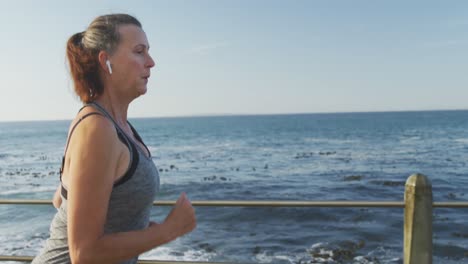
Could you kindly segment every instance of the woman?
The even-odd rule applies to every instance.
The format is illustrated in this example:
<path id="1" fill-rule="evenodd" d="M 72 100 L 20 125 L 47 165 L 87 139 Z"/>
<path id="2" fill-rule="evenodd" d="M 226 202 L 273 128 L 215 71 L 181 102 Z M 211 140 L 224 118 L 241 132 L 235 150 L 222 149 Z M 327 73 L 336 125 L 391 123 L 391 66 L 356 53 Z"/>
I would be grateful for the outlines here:
<path id="1" fill-rule="evenodd" d="M 159 176 L 148 149 L 136 131 L 127 120 L 127 109 L 134 99 L 146 93 L 150 70 L 155 64 L 148 52 L 149 47 L 147 39 L 139 21 L 133 17 L 125 14 L 114 14 L 97 17 L 85 31 L 71 36 L 67 44 L 67 55 L 76 93 L 85 104 L 71 124 L 60 173 L 61 183 L 54 197 L 54 205 L 59 208 L 50 226 L 50 237 L 41 253 L 31 263 L 136 263 L 139 254 L 171 241 L 193 230 L 196 225 L 194 210 L 185 194 L 181 194 L 174 207 L 163 223 L 149 222 L 149 216 L 155 194 L 159 188 Z"/>

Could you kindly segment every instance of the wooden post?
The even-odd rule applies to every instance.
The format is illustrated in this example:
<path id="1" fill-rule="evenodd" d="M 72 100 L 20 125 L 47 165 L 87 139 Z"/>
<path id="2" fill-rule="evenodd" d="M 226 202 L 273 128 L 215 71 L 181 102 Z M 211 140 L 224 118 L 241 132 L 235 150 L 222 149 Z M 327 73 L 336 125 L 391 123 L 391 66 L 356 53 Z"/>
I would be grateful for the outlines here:
<path id="1" fill-rule="evenodd" d="M 404 197 L 405 202 L 404 221 L 404 264 L 432 264 L 432 206 L 433 202 L 432 197 L 432 187 L 428 178 L 421 174 L 413 174 L 407 179 Z"/>

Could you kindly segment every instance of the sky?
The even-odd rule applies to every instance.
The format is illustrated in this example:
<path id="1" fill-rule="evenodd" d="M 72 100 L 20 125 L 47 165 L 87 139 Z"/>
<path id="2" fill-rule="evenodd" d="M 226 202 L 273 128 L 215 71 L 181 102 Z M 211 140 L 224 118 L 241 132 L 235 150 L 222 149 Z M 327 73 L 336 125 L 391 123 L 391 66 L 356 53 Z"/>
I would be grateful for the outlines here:
<path id="1" fill-rule="evenodd" d="M 162 117 L 233 114 L 267 114 L 427 110 L 468 109 L 468 1 L 391 1 L 359 0 L 351 1 L 275 0 L 119 1 L 0 1 L 0 121 L 72 119 L 82 104 L 75 95 L 65 56 L 65 44 L 70 36 L 85 29 L 96 16 L 111 13 L 129 13 L 141 21 L 151 46 L 150 53 L 157 64 L 152 70 L 147 93 L 134 101 L 129 108 L 129 117 Z"/>

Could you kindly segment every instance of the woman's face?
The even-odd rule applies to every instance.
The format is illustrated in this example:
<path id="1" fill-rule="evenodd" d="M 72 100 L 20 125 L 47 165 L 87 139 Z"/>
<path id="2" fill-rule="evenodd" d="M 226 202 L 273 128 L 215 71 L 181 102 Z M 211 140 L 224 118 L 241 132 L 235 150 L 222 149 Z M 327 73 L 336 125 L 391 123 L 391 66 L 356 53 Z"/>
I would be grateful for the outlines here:
<path id="1" fill-rule="evenodd" d="M 155 64 L 148 52 L 149 46 L 145 33 L 140 27 L 133 25 L 123 25 L 118 28 L 120 35 L 120 42 L 115 51 L 109 58 L 112 68 L 112 76 L 111 80 L 114 87 L 121 93 L 128 96 L 132 99 L 146 93 L 148 80 L 150 76 L 150 70 Z"/>

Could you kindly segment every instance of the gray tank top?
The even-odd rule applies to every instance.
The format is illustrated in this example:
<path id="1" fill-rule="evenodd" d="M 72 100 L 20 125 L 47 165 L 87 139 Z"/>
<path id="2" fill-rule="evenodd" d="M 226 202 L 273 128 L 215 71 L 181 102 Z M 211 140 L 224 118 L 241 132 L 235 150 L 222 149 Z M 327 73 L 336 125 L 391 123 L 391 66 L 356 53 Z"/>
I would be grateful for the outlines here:
<path id="1" fill-rule="evenodd" d="M 151 156 L 147 157 L 144 152 L 132 139 L 128 137 L 114 121 L 110 115 L 99 105 L 95 103 L 90 103 L 101 111 L 90 113 L 82 117 L 75 125 L 70 133 L 68 141 L 69 141 L 75 127 L 85 118 L 93 114 L 97 114 L 104 115 L 113 122 L 120 140 L 130 149 L 130 164 L 124 176 L 114 183 L 110 198 L 104 230 L 105 234 L 145 229 L 148 226 L 151 209 L 157 191 L 159 191 L 159 176 L 158 171 L 152 160 Z M 72 263 L 69 254 L 67 230 L 67 189 L 62 185 L 62 203 L 54 217 L 50 226 L 50 237 L 46 240 L 45 245 L 41 252 L 36 256 L 32 262 L 34 264 L 57 264 Z M 129 124 L 136 139 L 144 145 L 148 154 L 149 151 L 134 128 Z M 123 262 L 121 264 L 132 264 L 137 263 L 138 256 Z M 60 172 L 61 178 L 68 143 L 67 142 Z"/>

